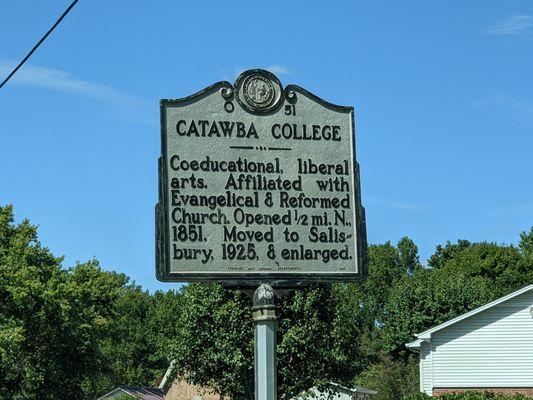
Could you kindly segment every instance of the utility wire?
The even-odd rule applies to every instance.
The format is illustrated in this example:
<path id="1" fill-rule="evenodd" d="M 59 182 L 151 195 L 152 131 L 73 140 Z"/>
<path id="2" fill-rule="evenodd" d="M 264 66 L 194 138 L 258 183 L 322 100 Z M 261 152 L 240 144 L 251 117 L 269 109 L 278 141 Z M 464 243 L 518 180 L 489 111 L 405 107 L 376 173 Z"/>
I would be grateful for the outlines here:
<path id="1" fill-rule="evenodd" d="M 59 24 L 67 14 L 68 14 L 78 1 L 79 0 L 74 0 L 53 25 L 37 43 L 25 57 L 3 81 L 0 85 L 0 90 L 23 65 L 32 55 L 37 49 Z"/>

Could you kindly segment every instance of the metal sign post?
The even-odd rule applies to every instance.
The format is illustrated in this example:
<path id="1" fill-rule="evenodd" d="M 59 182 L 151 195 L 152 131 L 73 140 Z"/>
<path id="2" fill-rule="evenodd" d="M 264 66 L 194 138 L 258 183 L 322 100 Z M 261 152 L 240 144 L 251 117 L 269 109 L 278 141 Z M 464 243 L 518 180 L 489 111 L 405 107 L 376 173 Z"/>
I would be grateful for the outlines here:
<path id="1" fill-rule="evenodd" d="M 277 400 L 276 344 L 277 322 L 275 308 L 275 296 L 273 288 L 268 284 L 261 284 L 254 293 L 253 298 L 252 316 L 255 327 L 254 340 L 254 364 L 255 386 L 255 400 Z"/>

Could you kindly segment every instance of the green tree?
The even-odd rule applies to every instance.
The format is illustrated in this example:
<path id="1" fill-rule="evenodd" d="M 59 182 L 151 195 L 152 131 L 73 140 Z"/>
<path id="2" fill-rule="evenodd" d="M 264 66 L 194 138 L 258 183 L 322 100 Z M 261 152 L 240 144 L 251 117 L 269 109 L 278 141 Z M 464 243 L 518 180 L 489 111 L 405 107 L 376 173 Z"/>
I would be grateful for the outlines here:
<path id="1" fill-rule="evenodd" d="M 407 396 L 413 396 L 418 394 L 419 390 L 419 365 L 417 356 L 411 356 L 405 364 L 403 361 L 397 361 L 388 356 L 384 356 L 376 363 L 370 365 L 359 375 L 355 381 L 356 385 L 362 386 L 379 392 L 373 398 L 373 400 L 395 400 L 402 399 Z"/>
<path id="2" fill-rule="evenodd" d="M 428 266 L 433 269 L 438 269 L 442 267 L 450 260 L 454 259 L 456 255 L 460 253 L 465 249 L 471 246 L 470 241 L 459 239 L 456 245 L 448 241 L 445 246 L 437 245 L 435 253 L 428 259 Z"/>
<path id="3" fill-rule="evenodd" d="M 416 269 L 414 274 L 404 276 L 391 290 L 384 312 L 386 316 L 381 336 L 384 349 L 395 357 L 405 358 L 408 353 L 403 344 L 413 339 L 413 335 L 466 312 L 533 282 L 533 270 L 527 256 L 533 230 L 528 234 L 522 232 L 519 247 L 485 242 L 476 243 L 460 240 L 455 244 L 449 242 L 444 246 L 437 246 L 436 252 L 429 258 L 429 269 Z"/>
<path id="4" fill-rule="evenodd" d="M 180 294 L 174 291 L 158 292 L 152 295 L 138 286 L 132 283 L 123 286 L 119 296 L 113 304 L 113 312 L 114 318 L 110 320 L 105 333 L 100 340 L 100 352 L 103 365 L 98 374 L 91 380 L 99 385 L 92 389 L 91 393 L 103 393 L 117 386 L 123 385 L 138 386 L 157 386 L 169 365 L 169 340 L 176 335 L 176 318 L 179 312 Z"/>
<path id="5" fill-rule="evenodd" d="M 161 291 L 155 292 L 151 297 L 151 306 L 145 322 L 154 350 L 148 359 L 156 366 L 156 372 L 153 377 L 157 379 L 154 384 L 159 382 L 171 361 L 169 351 L 170 346 L 178 331 L 178 327 L 176 323 L 177 318 L 181 311 L 182 295 L 180 291 L 170 290 L 165 292 Z"/>
<path id="6" fill-rule="evenodd" d="M 410 275 L 422 267 L 419 261 L 418 249 L 412 240 L 407 237 L 403 237 L 395 247 L 389 242 L 378 245 L 370 245 L 368 254 L 369 256 L 369 267 L 368 276 L 364 277 L 361 281 L 354 285 L 352 293 L 354 297 L 360 298 L 361 306 L 368 317 L 367 321 L 370 321 L 372 325 L 382 326 L 384 318 L 384 309 L 389 297 L 389 293 L 399 280 L 406 276 Z"/>
<path id="7" fill-rule="evenodd" d="M 478 277 L 492 285 L 494 297 L 498 297 L 517 289 L 529 283 L 533 277 L 531 269 L 526 267 L 523 257 L 517 247 L 501 245 L 494 243 L 481 242 L 472 244 L 455 253 L 454 257 L 450 257 L 441 267 L 448 275 L 462 275 L 470 277 Z"/>
<path id="8" fill-rule="evenodd" d="M 404 344 L 414 339 L 414 334 L 418 333 L 481 305 L 493 299 L 494 293 L 489 283 L 481 278 L 450 274 L 442 270 L 420 270 L 411 277 L 405 277 L 392 289 L 386 308 L 386 317 L 381 337 L 383 350 L 397 359 L 406 359 L 409 353 Z"/>
<path id="9" fill-rule="evenodd" d="M 519 248 L 521 253 L 531 267 L 533 264 L 533 228 L 532 226 L 528 232 L 522 232 L 520 235 Z"/>
<path id="10" fill-rule="evenodd" d="M 106 334 L 102 336 L 100 343 L 100 350 L 106 367 L 101 370 L 98 380 L 102 392 L 119 385 L 139 385 L 146 382 L 150 382 L 154 379 L 153 374 L 147 360 L 154 351 L 147 329 L 143 323 L 147 318 L 150 307 L 150 295 L 138 286 L 131 284 L 122 289 L 122 293 L 116 300 L 113 305 L 114 318 L 109 321 Z"/>
<path id="11" fill-rule="evenodd" d="M 402 273 L 405 272 L 409 275 L 411 275 L 422 268 L 419 258 L 419 250 L 414 241 L 407 237 L 402 237 L 397 245 L 399 256 L 399 263 L 402 269 Z"/>
<path id="12" fill-rule="evenodd" d="M 388 298 L 390 290 L 394 285 L 396 281 L 404 275 L 405 271 L 401 264 L 398 249 L 389 242 L 383 244 L 369 246 L 369 267 L 368 276 L 364 278 L 360 285 L 360 289 L 364 295 L 363 299 L 365 311 L 375 320 L 378 325 L 382 323 L 383 317 L 383 310 Z"/>
<path id="13" fill-rule="evenodd" d="M 216 390 L 223 395 L 228 395 L 232 398 L 250 398 L 253 388 L 253 359 L 252 328 L 250 311 L 251 300 L 241 292 L 225 290 L 218 284 L 192 284 L 183 289 L 182 309 L 177 318 L 177 333 L 170 352 L 176 361 L 176 374 L 187 377 L 190 382 Z"/>
<path id="14" fill-rule="evenodd" d="M 62 259 L 55 256 L 38 241 L 36 227 L 25 220 L 18 224 L 14 223 L 12 207 L 0 207 L 0 399 L 90 399 L 119 385 L 153 385 L 159 382 L 168 365 L 168 341 L 176 332 L 175 317 L 179 312 L 179 293 L 172 291 L 151 295 L 133 283 L 125 275 L 102 270 L 96 260 L 80 264 L 68 269 L 61 267 Z"/>
<path id="15" fill-rule="evenodd" d="M 54 257 L 49 250 L 41 245 L 37 238 L 37 229 L 26 220 L 17 225 L 14 221 L 12 207 L 0 207 L 0 399 L 45 399 L 84 398 L 83 386 L 95 369 L 99 368 L 99 340 L 112 314 L 113 304 L 125 279 L 122 275 L 108 273 L 102 274 L 96 261 L 78 265 L 69 270 L 61 269 L 61 258 Z"/>
<path id="16" fill-rule="evenodd" d="M 370 246 L 369 256 L 370 260 L 369 276 L 358 283 L 316 286 L 287 294 L 278 300 L 279 327 L 278 332 L 278 381 L 280 397 L 287 398 L 316 385 L 321 385 L 330 381 L 347 384 L 370 362 L 378 359 L 380 326 L 384 318 L 383 310 L 390 291 L 397 281 L 421 269 L 416 245 L 408 238 L 402 238 L 396 246 L 389 244 Z M 236 399 L 253 397 L 253 326 L 250 320 L 251 301 L 248 296 L 235 291 L 225 290 L 220 285 L 190 285 L 183 291 L 182 310 L 178 318 L 178 330 L 173 345 L 173 355 L 176 361 L 178 375 L 185 376 L 193 383 L 212 388 L 222 394 Z"/>
<path id="17" fill-rule="evenodd" d="M 352 340 L 359 342 L 360 356 L 362 363 L 375 363 L 379 361 L 381 351 L 381 340 L 382 328 L 387 316 L 385 308 L 392 290 L 405 278 L 422 269 L 422 265 L 419 260 L 418 249 L 414 242 L 408 237 L 402 237 L 395 247 L 390 242 L 369 246 L 369 270 L 368 275 L 358 282 L 345 286 L 345 294 L 339 303 L 350 306 L 352 315 L 357 315 L 357 322 L 353 322 L 357 327 L 358 336 L 352 336 Z"/>
<path id="18" fill-rule="evenodd" d="M 182 311 L 178 319 L 179 328 L 173 348 L 173 355 L 176 360 L 177 374 L 188 378 L 190 382 L 214 389 L 219 393 L 233 399 L 253 398 L 253 326 L 251 320 L 251 301 L 248 296 L 238 291 L 224 289 L 219 285 L 194 284 L 187 287 L 183 293 Z M 315 385 L 322 385 L 332 380 L 346 385 L 362 368 L 358 345 L 354 338 L 357 334 L 357 318 L 351 310 L 339 306 L 339 299 L 343 294 L 341 286 L 317 285 L 286 294 L 278 300 L 278 392 L 280 398 L 289 398 Z"/>
<path id="19" fill-rule="evenodd" d="M 281 298 L 279 312 L 280 318 L 278 340 L 278 377 L 280 398 L 290 398 L 314 386 L 324 386 L 331 381 L 344 385 L 349 385 L 355 375 L 361 371 L 365 363 L 360 340 L 359 342 L 362 315 L 358 310 L 346 307 L 343 295 L 344 285 L 316 285 L 292 292 Z"/>

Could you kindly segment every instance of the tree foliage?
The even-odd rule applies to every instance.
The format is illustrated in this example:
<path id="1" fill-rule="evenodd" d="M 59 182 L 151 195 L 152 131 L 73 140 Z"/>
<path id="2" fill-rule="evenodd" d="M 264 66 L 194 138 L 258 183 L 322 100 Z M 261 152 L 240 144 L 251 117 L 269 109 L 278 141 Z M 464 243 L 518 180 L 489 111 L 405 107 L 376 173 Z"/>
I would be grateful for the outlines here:
<path id="1" fill-rule="evenodd" d="M 104 363 L 98 377 L 94 379 L 99 385 L 93 389 L 93 393 L 100 393 L 106 390 L 119 385 L 140 386 L 138 385 L 157 386 L 169 363 L 168 358 L 168 343 L 175 333 L 175 319 L 179 309 L 179 295 L 173 291 L 165 292 L 157 292 L 152 295 L 132 283 L 123 287 L 120 296 L 114 301 L 113 308 L 114 318 L 110 320 L 105 334 L 100 341 L 101 356 Z"/>
<path id="2" fill-rule="evenodd" d="M 278 339 L 278 377 L 280 398 L 290 398 L 313 386 L 323 386 L 332 381 L 346 386 L 363 367 L 361 347 L 358 340 L 361 315 L 355 310 L 345 307 L 342 300 L 344 294 L 342 285 L 315 285 L 302 290 L 292 292 L 281 298 L 279 310 L 280 317 Z"/>
<path id="3" fill-rule="evenodd" d="M 186 376 L 190 382 L 217 390 L 221 395 L 230 395 L 236 398 L 244 397 L 252 391 L 251 385 L 253 381 L 253 367 L 250 362 L 253 358 L 253 346 L 251 342 L 252 327 L 250 319 L 250 300 L 240 292 L 225 290 L 219 285 L 213 284 L 206 285 L 200 284 L 191 284 L 183 291 L 182 306 L 181 312 L 177 316 L 177 331 L 171 350 L 172 355 L 176 362 L 176 374 Z"/>
<path id="4" fill-rule="evenodd" d="M 526 264 L 530 267 L 533 267 L 533 228 L 532 226 L 528 232 L 522 232 L 520 235 L 519 248 L 521 253 L 525 259 Z"/>
<path id="5" fill-rule="evenodd" d="M 102 270 L 96 260 L 78 264 L 70 269 L 61 267 L 62 258 L 56 257 L 38 241 L 37 228 L 25 220 L 15 225 L 12 207 L 0 207 L 0 399 L 92 399 L 98 393 L 104 392 L 119 384 L 149 384 L 158 380 L 163 374 L 168 362 L 161 349 L 165 346 L 163 335 L 170 335 L 175 327 L 168 316 L 176 311 L 178 295 L 172 292 L 151 296 L 130 282 L 125 275 Z M 160 334 L 158 325 L 162 321 L 166 327 Z"/>
<path id="6" fill-rule="evenodd" d="M 175 373 L 191 382 L 214 390 L 230 399 L 253 398 L 253 329 L 250 295 L 215 284 L 192 284 L 179 291 L 148 293 L 122 274 L 102 270 L 96 259 L 65 269 L 61 257 L 55 256 L 39 242 L 36 227 L 25 221 L 14 223 L 12 207 L 0 207 L 0 399 L 91 399 L 119 385 L 157 385 L 170 361 L 175 360 Z M 533 229 L 521 234 L 518 246 L 461 240 L 439 245 L 425 267 L 421 264 L 416 244 L 406 236 L 395 244 L 389 242 L 369 246 L 369 275 L 351 284 L 315 285 L 285 293 L 277 302 L 278 328 L 278 383 L 280 399 L 287 399 L 313 386 L 323 387 L 331 381 L 347 386 L 357 383 L 379 391 L 379 400 L 393 400 L 414 395 L 418 389 L 416 361 L 405 346 L 418 333 L 533 282 Z M 500 399 L 471 394 L 448 399 Z"/>
<path id="7" fill-rule="evenodd" d="M 421 265 L 417 247 L 411 239 L 404 237 L 395 245 L 389 242 L 369 247 L 369 275 L 357 283 L 315 286 L 284 296 L 279 303 L 278 364 L 278 381 L 280 398 L 288 398 L 313 386 L 332 381 L 347 385 L 354 379 L 382 392 L 380 398 L 392 400 L 419 390 L 414 378 L 417 370 L 405 344 L 413 339 L 416 334 L 532 282 L 529 245 L 532 233 L 522 235 L 519 247 L 482 242 L 474 244 L 464 240 L 438 247 L 425 268 Z M 252 330 L 249 298 L 238 292 L 225 290 L 217 285 L 190 285 L 184 292 L 179 332 L 174 343 L 173 354 L 177 361 L 178 373 L 197 384 L 208 386 L 231 398 L 238 399 L 252 396 L 253 371 L 252 366 Z"/>
<path id="8" fill-rule="evenodd" d="M 466 391 L 461 393 L 446 394 L 439 396 L 439 399 L 446 400 L 526 400 L 530 398 L 520 394 L 512 395 L 497 394 L 492 392 Z M 434 398 L 425 394 L 419 393 L 420 394 L 406 396 L 403 400 L 430 400 Z"/>
<path id="9" fill-rule="evenodd" d="M 253 326 L 251 322 L 251 299 L 242 292 L 225 289 L 219 285 L 194 284 L 187 287 L 183 294 L 183 308 L 178 320 L 179 327 L 172 353 L 177 362 L 177 374 L 186 377 L 193 383 L 212 388 L 222 395 L 237 399 L 253 397 Z M 288 398 L 316 384 L 321 385 L 333 380 L 342 383 L 348 383 L 360 369 L 360 364 L 357 338 L 357 319 L 352 311 L 342 307 L 339 299 L 343 294 L 339 289 L 330 285 L 319 285 L 286 294 L 278 302 L 278 344 L 277 349 L 279 398 Z"/>
<path id="10" fill-rule="evenodd" d="M 11 207 L 0 208 L 0 398 L 11 399 L 62 399 L 66 397 L 83 398 L 82 385 L 85 379 L 99 363 L 99 339 L 112 315 L 112 304 L 125 280 L 124 276 L 112 273 L 101 274 L 96 261 L 80 264 L 69 270 L 61 269 L 61 259 L 53 256 L 50 251 L 38 242 L 36 228 L 26 221 L 15 226 Z"/>
<path id="11" fill-rule="evenodd" d="M 392 290 L 386 309 L 386 317 L 383 329 L 381 331 L 381 341 L 383 350 L 397 359 L 405 359 L 410 353 L 404 344 L 414 339 L 413 335 L 441 323 L 481 305 L 492 299 L 493 294 L 488 283 L 479 278 L 471 278 L 463 276 L 450 276 L 440 271 L 422 270 L 409 277 L 405 277 Z"/>
<path id="12" fill-rule="evenodd" d="M 359 386 L 372 388 L 378 392 L 373 398 L 373 400 L 379 400 L 402 399 L 408 396 L 417 395 L 419 386 L 418 375 L 419 364 L 417 357 L 411 356 L 406 362 L 393 360 L 390 356 L 383 356 L 379 361 L 370 365 L 356 378 L 355 383 Z"/>
<path id="13" fill-rule="evenodd" d="M 404 276 L 391 290 L 385 310 L 386 316 L 384 326 L 381 332 L 383 348 L 394 357 L 405 358 L 408 352 L 404 344 L 412 339 L 413 335 L 455 317 L 528 284 L 533 281 L 533 270 L 527 260 L 517 247 L 484 242 L 474 244 L 460 239 L 456 244 L 447 243 L 445 247 L 437 246 L 436 253 L 429 259 L 430 268 L 420 269 L 413 274 Z"/>

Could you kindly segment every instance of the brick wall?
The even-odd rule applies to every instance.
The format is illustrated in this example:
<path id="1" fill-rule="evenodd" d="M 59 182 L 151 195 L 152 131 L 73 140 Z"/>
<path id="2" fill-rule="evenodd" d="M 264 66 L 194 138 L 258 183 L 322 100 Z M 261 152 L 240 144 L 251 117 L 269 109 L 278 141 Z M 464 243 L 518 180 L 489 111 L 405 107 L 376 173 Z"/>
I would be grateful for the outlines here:
<path id="1" fill-rule="evenodd" d="M 533 397 L 533 387 L 528 387 L 526 388 L 433 388 L 433 396 L 437 396 L 448 393 L 455 393 L 468 391 L 472 391 L 483 392 L 488 391 L 500 394 L 504 394 L 508 395 L 519 394 L 529 397 Z"/>
<path id="2" fill-rule="evenodd" d="M 175 380 L 163 398 L 166 400 L 221 400 L 219 395 L 197 386 L 189 384 L 184 380 Z"/>

